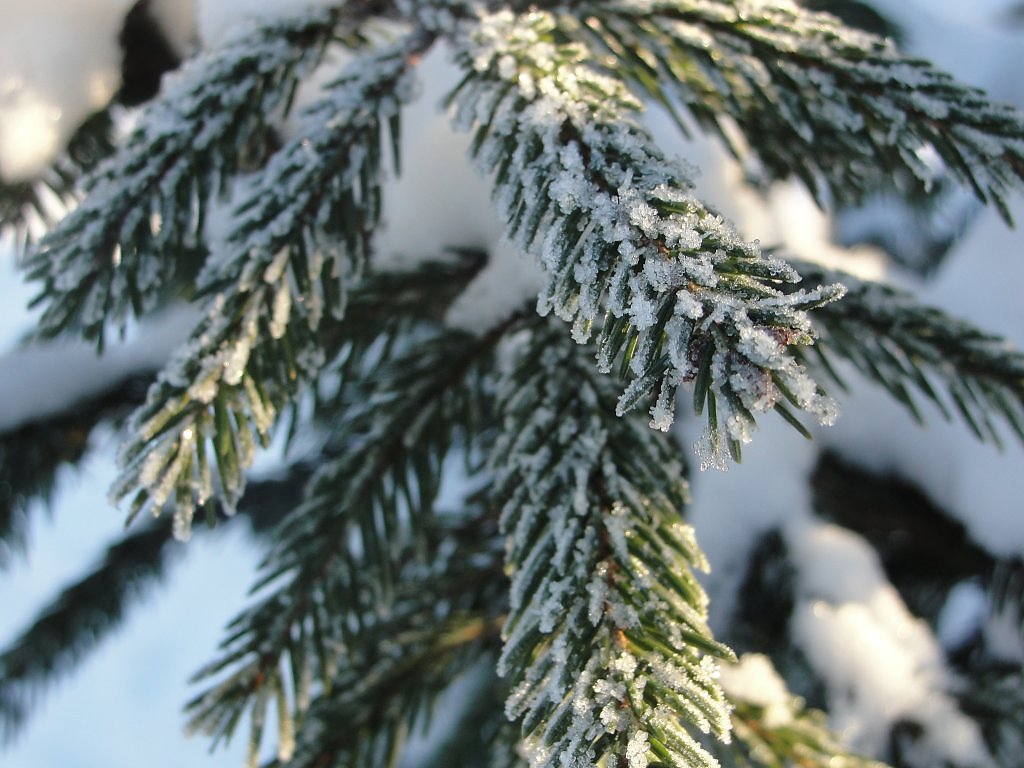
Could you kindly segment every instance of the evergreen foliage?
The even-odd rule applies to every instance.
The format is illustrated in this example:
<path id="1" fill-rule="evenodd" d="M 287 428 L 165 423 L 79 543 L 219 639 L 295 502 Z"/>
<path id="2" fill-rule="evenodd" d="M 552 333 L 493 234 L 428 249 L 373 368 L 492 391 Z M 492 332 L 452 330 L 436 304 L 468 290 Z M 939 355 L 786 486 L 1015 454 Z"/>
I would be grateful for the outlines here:
<path id="1" fill-rule="evenodd" d="M 167 301 L 190 300 L 205 310 L 190 338 L 152 382 L 144 401 L 117 389 L 95 401 L 86 420 L 65 414 L 0 435 L 0 566 L 25 541 L 27 498 L 45 494 L 58 464 L 78 461 L 95 424 L 127 418 L 112 499 L 160 519 L 135 526 L 0 655 L 0 735 L 13 736 L 42 687 L 84 657 L 166 567 L 170 537 L 189 538 L 197 512 L 222 523 L 240 504 L 266 548 L 250 603 L 232 621 L 217 656 L 197 674 L 188 727 L 221 744 L 247 722 L 250 765 L 266 760 L 265 730 L 277 728 L 275 766 L 385 766 L 407 760 L 446 696 L 461 690 L 464 702 L 439 718 L 416 765 L 644 768 L 659 766 L 875 766 L 831 733 L 812 688 L 766 701 L 719 680 L 719 669 L 738 663 L 727 638 L 712 635 L 700 573 L 709 563 L 687 519 L 689 466 L 679 436 L 692 430 L 701 469 L 737 462 L 769 410 L 810 438 L 807 420 L 831 425 L 838 407 L 827 389 L 846 390 L 844 364 L 881 385 L 922 422 L 922 401 L 996 445 L 1010 432 L 1024 442 L 1024 358 L 1001 339 L 893 288 L 768 253 L 695 196 L 691 170 L 664 154 L 642 121 L 648 103 L 670 111 L 681 130 L 703 129 L 720 137 L 756 182 L 798 177 L 823 205 L 857 201 L 899 179 L 904 189 L 926 189 L 937 177 L 921 156 L 933 151 L 949 174 L 1010 221 L 1008 201 L 1024 181 L 1024 117 L 871 34 L 799 5 L 741 0 L 622 0 L 532 4 L 355 0 L 247 26 L 171 74 L 118 146 L 109 145 L 108 113 L 93 118 L 104 131 L 80 133 L 40 182 L 77 206 L 26 251 L 23 268 L 38 285 L 39 337 L 80 336 L 97 344 Z M 509 243 L 540 267 L 543 286 L 508 315 L 469 331 L 444 322 L 450 308 L 498 257 L 476 252 L 421 253 L 416 264 L 398 266 L 376 250 L 387 173 L 401 174 L 402 110 L 418 96 L 417 69 L 424 55 L 444 45 L 461 76 L 444 103 L 492 192 Z M 985 667 L 960 699 L 983 728 L 994 765 L 1019 759 L 1020 669 Z M 313 449 L 283 479 L 243 498 L 247 473 L 276 430 Z M 35 183 L 0 187 L 0 226 L 24 233 L 28 216 L 49 217 Z M 987 577 L 1002 609 L 1021 615 L 1019 563 Z M 300 82 L 328 70 L 310 104 L 292 109 Z M 851 17 L 887 30 L 868 5 L 854 2 Z M 211 235 L 210 218 L 226 221 L 225 235 Z M 915 765 L 894 748 L 886 759 Z"/>

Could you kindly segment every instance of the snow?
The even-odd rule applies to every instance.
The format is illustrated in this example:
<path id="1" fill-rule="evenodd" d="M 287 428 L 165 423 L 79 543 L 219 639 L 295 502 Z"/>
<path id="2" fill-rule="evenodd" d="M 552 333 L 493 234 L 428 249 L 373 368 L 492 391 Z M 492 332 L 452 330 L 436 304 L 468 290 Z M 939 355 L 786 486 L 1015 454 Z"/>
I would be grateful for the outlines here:
<path id="1" fill-rule="evenodd" d="M 532 261 L 528 261 L 517 248 L 505 241 L 501 241 L 490 249 L 489 260 L 485 267 L 456 299 L 449 308 L 445 317 L 446 325 L 475 333 L 484 333 L 517 311 L 523 309 L 532 310 L 531 301 L 542 287 L 543 277 L 539 269 Z"/>
<path id="2" fill-rule="evenodd" d="M 194 0 L 196 6 L 197 32 L 204 48 L 213 48 L 222 43 L 242 24 L 287 16 L 299 16 L 311 9 L 331 7 L 337 4 L 336 0 Z M 179 17 L 178 24 L 183 21 Z"/>
<path id="3" fill-rule="evenodd" d="M 34 177 L 48 164 L 82 121 L 93 112 L 105 106 L 120 84 L 120 50 L 117 39 L 123 17 L 133 0 L 3 0 L 3 23 L 0 27 L 0 179 L 14 181 Z"/>
<path id="4" fill-rule="evenodd" d="M 439 46 L 427 54 L 416 69 L 424 90 L 402 114 L 401 150 L 402 174 L 389 176 L 382 191 L 386 204 L 384 221 L 375 238 L 373 268 L 386 271 L 411 269 L 426 260 L 441 258 L 452 248 L 480 249 L 489 253 L 488 264 L 451 306 L 444 321 L 452 327 L 482 334 L 534 299 L 542 285 L 540 270 L 502 237 L 503 227 L 491 203 L 490 182 L 475 171 L 467 156 L 469 138 L 452 130 L 449 117 L 438 108 L 443 96 L 458 82 L 459 72 L 449 61 L 450 52 Z"/>
<path id="5" fill-rule="evenodd" d="M 721 664 L 719 680 L 722 687 L 730 699 L 743 701 L 764 708 L 764 725 L 769 728 L 781 727 L 791 722 L 792 718 L 791 694 L 769 658 L 763 654 L 749 653 L 741 656 L 736 664 Z"/>
<path id="6" fill-rule="evenodd" d="M 1006 448 L 1002 451 L 990 445 L 981 445 L 958 423 L 946 423 L 934 409 L 926 409 L 928 427 L 922 431 L 888 395 L 868 384 L 857 382 L 852 396 L 843 400 L 845 415 L 832 430 L 822 433 L 822 441 L 858 463 L 879 473 L 893 473 L 917 484 L 942 508 L 946 509 L 965 525 L 974 540 L 996 556 L 1024 555 L 1024 527 L 1018 481 L 1024 471 L 1024 448 L 1005 430 Z M 1024 344 L 1024 307 L 1019 298 L 1024 278 L 1020 232 L 1006 228 L 993 211 L 985 209 L 963 239 L 957 243 L 933 281 L 918 290 L 921 300 L 976 323 L 979 327 L 1005 334 L 1020 349 Z M 1024 199 L 1018 196 L 1012 202 L 1012 212 L 1019 221 L 1024 218 Z"/>
<path id="7" fill-rule="evenodd" d="M 384 270 L 409 270 L 425 260 L 442 257 L 447 247 L 488 249 L 499 242 L 503 228 L 490 199 L 490 184 L 474 170 L 467 156 L 469 138 L 452 130 L 449 119 L 440 108 L 441 99 L 458 80 L 459 72 L 449 61 L 450 53 L 442 48 L 435 48 L 426 54 L 416 70 L 423 91 L 403 113 L 401 144 L 402 171 L 400 175 L 389 174 L 382 191 L 386 203 L 384 219 L 374 241 L 374 268 Z"/>
<path id="8" fill-rule="evenodd" d="M 923 725 L 923 735 L 915 744 L 907 763 L 924 768 L 950 760 L 962 765 L 983 766 L 991 763 L 976 724 L 958 711 L 951 697 L 942 691 L 946 686 L 941 653 L 926 627 L 912 620 L 891 588 L 880 590 L 871 600 L 833 604 L 823 601 L 803 602 L 794 610 L 793 629 L 810 662 L 829 686 L 829 709 L 832 726 L 856 749 L 872 754 L 883 753 L 892 727 L 901 720 Z"/>
<path id="9" fill-rule="evenodd" d="M 0 358 L 0 430 L 8 430 L 62 411 L 70 405 L 100 393 L 130 375 L 153 372 L 163 367 L 172 351 L 186 339 L 198 316 L 194 308 L 176 307 L 147 319 L 122 343 L 111 343 L 101 358 L 93 345 L 82 342 L 58 342 L 21 347 Z"/>
<path id="10" fill-rule="evenodd" d="M 958 764 L 982 766 L 990 762 L 976 725 L 958 710 L 948 691 L 950 684 L 942 650 L 925 622 L 912 616 L 893 587 L 887 583 L 874 550 L 857 535 L 832 525 L 810 524 L 795 530 L 788 538 L 798 570 L 798 603 L 792 619 L 793 632 L 816 670 L 829 685 L 829 710 L 833 725 L 857 748 L 873 755 L 883 752 L 892 726 L 904 719 L 924 726 L 924 737 L 915 745 L 911 765 L 930 766 L 951 758 Z"/>
<path id="11" fill-rule="evenodd" d="M 936 623 L 936 636 L 944 650 L 951 653 L 966 647 L 981 629 L 990 611 L 990 606 L 985 590 L 974 580 L 959 582 L 950 590 Z"/>
<path id="12" fill-rule="evenodd" d="M 872 548 L 852 532 L 817 522 L 812 515 L 807 476 L 816 457 L 816 448 L 779 420 L 765 420 L 756 440 L 745 450 L 743 463 L 726 474 L 705 472 L 693 477 L 692 523 L 714 569 L 707 583 L 713 627 L 725 627 L 735 606 L 735 594 L 746 573 L 749 555 L 757 539 L 773 528 L 782 531 L 795 570 L 796 606 L 790 622 L 795 641 L 827 686 L 832 724 L 851 745 L 869 753 L 883 750 L 891 727 L 903 718 L 923 725 L 922 754 L 913 765 L 936 765 L 939 756 L 954 756 L 985 765 L 983 748 L 976 728 L 952 703 L 941 647 L 926 624 L 912 616 L 893 587 L 886 580 Z M 751 488 L 758 488 L 758 504 L 749 504 Z"/>
<path id="13" fill-rule="evenodd" d="M 853 534 L 813 522 L 806 478 L 820 448 L 831 448 L 878 472 L 893 472 L 912 481 L 965 524 L 973 538 L 996 555 L 1019 555 L 1024 549 L 1019 480 L 1024 472 L 1024 454 L 1010 436 L 1005 452 L 978 443 L 961 424 L 945 424 L 938 413 L 926 411 L 929 427 L 922 431 L 890 396 L 844 369 L 854 394 L 841 397 L 841 416 L 833 428 L 816 431 L 818 448 L 804 442 L 785 426 L 764 418 L 754 442 L 744 450 L 744 462 L 727 475 L 703 472 L 694 478 L 693 523 L 714 570 L 708 582 L 713 627 L 726 627 L 753 546 L 759 536 L 773 528 L 783 529 L 797 572 L 798 606 L 790 626 L 810 663 L 827 684 L 833 722 L 853 744 L 869 750 L 883 747 L 890 725 L 908 715 L 925 726 L 924 736 L 911 760 L 914 765 L 935 765 L 945 756 L 982 765 L 989 764 L 975 727 L 956 710 L 948 693 L 951 682 L 943 662 L 942 647 L 954 648 L 967 634 L 983 630 L 989 649 L 1019 660 L 1024 652 L 1019 620 L 998 616 L 984 619 L 975 588 L 965 584 L 949 598 L 936 636 L 921 622 L 913 618 L 881 572 L 873 552 Z M 733 218 L 745 236 L 784 244 L 785 251 L 869 278 L 911 283 L 888 267 L 882 255 L 867 248 L 854 255 L 830 243 L 830 220 L 815 207 L 806 191 L 795 184 L 773 184 L 766 203 L 742 184 L 739 173 L 714 143 L 702 140 L 689 145 L 676 141 L 676 148 L 705 168 L 697 190 Z M 1024 310 L 1018 297 L 1024 280 L 1021 237 L 987 209 L 952 253 L 932 285 L 913 285 L 925 301 L 1024 343 Z M 907 27 L 939 63 L 984 86 L 990 73 L 1021 86 L 1014 61 L 1024 60 L 1020 38 L 979 28 L 976 16 L 970 28 L 927 15 L 916 6 L 893 0 L 885 8 L 912 21 Z M 653 114 L 650 119 L 662 139 L 672 130 L 665 115 Z M 1019 197 L 1010 200 L 1016 220 L 1024 218 L 1024 208 Z M 951 1 L 934 7 L 963 13 L 963 6 Z M 1012 90 L 996 89 L 1003 98 L 1022 101 Z M 758 488 L 758 505 L 749 504 L 750 488 Z"/>

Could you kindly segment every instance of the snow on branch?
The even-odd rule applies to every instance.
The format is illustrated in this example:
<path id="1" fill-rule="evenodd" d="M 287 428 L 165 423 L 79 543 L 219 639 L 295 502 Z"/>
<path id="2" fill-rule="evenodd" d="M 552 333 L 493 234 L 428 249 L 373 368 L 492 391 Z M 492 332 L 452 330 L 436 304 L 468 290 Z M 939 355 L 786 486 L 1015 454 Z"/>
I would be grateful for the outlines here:
<path id="1" fill-rule="evenodd" d="M 1008 222 L 1006 195 L 1024 181 L 1024 116 L 1013 107 L 992 103 L 982 91 L 959 83 L 928 62 L 898 53 L 891 42 L 847 27 L 831 15 L 809 11 L 793 3 L 722 0 L 628 0 L 602 5 L 570 30 L 572 39 L 585 40 L 613 58 L 608 64 L 645 95 L 674 112 L 680 104 L 705 127 L 719 133 L 740 159 L 751 149 L 770 179 L 797 174 L 821 202 L 851 200 L 886 183 L 897 169 L 908 172 L 927 187 L 936 177 L 925 152 L 932 149 L 961 182 L 969 185 L 981 202 L 993 202 Z"/>
<path id="2" fill-rule="evenodd" d="M 27 276 L 41 284 L 38 302 L 45 304 L 39 331 L 45 335 L 76 331 L 102 344 L 105 329 L 152 308 L 182 267 L 180 252 L 202 242 L 206 207 L 212 196 L 247 163 L 246 156 L 265 133 L 273 116 L 288 108 L 299 78 L 319 61 L 337 20 L 334 12 L 280 20 L 238 35 L 224 47 L 197 58 L 168 80 L 160 97 L 142 113 L 139 124 L 122 147 L 85 180 L 86 199 L 38 244 L 26 257 Z"/>
<path id="3" fill-rule="evenodd" d="M 690 182 L 656 149 L 635 118 L 641 106 L 620 80 L 594 67 L 584 45 L 559 43 L 572 19 L 541 12 L 517 16 L 506 10 L 463 24 L 456 57 L 468 74 L 450 98 L 457 105 L 456 124 L 473 132 L 472 150 L 482 170 L 494 176 L 494 198 L 516 244 L 539 259 L 548 279 L 537 304 L 542 315 L 551 312 L 573 324 L 573 338 L 583 343 L 598 328 L 598 366 L 607 373 L 617 364 L 633 378 L 617 404 L 621 414 L 653 395 L 652 426 L 667 431 L 673 420 L 677 386 L 694 381 L 697 412 L 708 404 L 709 426 L 703 450 L 708 463 L 722 463 L 726 444 L 738 459 L 741 444 L 749 441 L 756 415 L 774 408 L 796 424 L 787 402 L 827 424 L 834 419 L 834 406 L 796 361 L 790 347 L 813 343 L 807 311 L 842 296 L 839 284 L 785 292 L 781 287 L 800 278 L 785 262 L 763 255 L 757 244 L 744 242 L 729 225 L 689 194 Z"/>
<path id="4" fill-rule="evenodd" d="M 492 349 L 506 328 L 480 338 L 452 330 L 432 338 L 412 337 L 394 347 L 393 357 L 371 371 L 366 380 L 346 386 L 346 417 L 334 426 L 335 448 L 307 485 L 304 499 L 284 521 L 265 560 L 256 587 L 259 600 L 234 621 L 220 657 L 198 675 L 200 679 L 221 677 L 189 705 L 191 728 L 204 731 L 218 740 L 229 738 L 242 712 L 252 707 L 261 713 L 253 728 L 262 729 L 262 713 L 285 672 L 292 680 L 306 680 L 306 689 L 296 689 L 286 714 L 300 719 L 309 705 L 308 684 L 319 680 L 327 689 L 338 666 L 357 662 L 340 656 L 338 650 L 373 643 L 364 636 L 368 624 L 401 613 L 404 598 L 401 574 L 422 551 L 434 526 L 434 504 L 439 491 L 442 464 L 449 451 L 475 427 L 467 416 L 490 413 L 480 372 L 490 363 Z M 337 621 L 338 611 L 345 611 L 345 620 Z"/>
<path id="5" fill-rule="evenodd" d="M 440 694 L 481 659 L 491 668 L 494 663 L 505 602 L 500 553 L 491 536 L 482 537 L 478 519 L 472 531 L 466 526 L 443 531 L 429 546 L 430 560 L 409 559 L 397 584 L 395 608 L 384 615 L 369 611 L 360 630 L 337 660 L 337 671 L 303 715 L 295 735 L 294 749 L 279 753 L 288 768 L 317 768 L 327 765 L 387 765 L 390 757 L 401 755 L 416 727 L 436 713 Z M 492 725 L 491 740 L 500 729 L 500 710 L 463 713 L 463 718 L 484 715 Z M 446 749 L 439 765 L 465 765 Z M 487 733 L 476 736 L 487 749 Z M 460 713 L 445 713 L 454 720 Z"/>
<path id="6" fill-rule="evenodd" d="M 880 283 L 862 282 L 853 276 L 809 264 L 798 265 L 808 285 L 821 280 L 840 280 L 850 289 L 843 301 L 824 307 L 813 315 L 813 324 L 819 339 L 806 361 L 843 386 L 842 379 L 828 361 L 833 357 L 844 358 L 870 379 L 885 387 L 920 423 L 925 420 L 910 392 L 914 391 L 935 405 L 948 421 L 956 412 L 979 439 L 1003 444 L 994 417 L 1003 422 L 1020 440 L 1024 441 L 1024 355 L 1003 338 L 981 330 L 939 309 L 922 305 L 912 295 Z"/>
<path id="7" fill-rule="evenodd" d="M 505 425 L 490 458 L 496 474 L 492 496 L 503 506 L 501 521 L 512 576 L 510 609 L 499 670 L 513 688 L 505 711 L 520 724 L 533 768 L 604 764 L 643 768 L 650 764 L 708 766 L 718 765 L 692 734 L 693 729 L 728 740 L 730 714 L 717 680 L 716 659 L 731 659 L 731 651 L 714 641 L 706 624 L 706 595 L 692 572 L 708 565 L 683 517 L 688 491 L 676 450 L 664 435 L 646 428 L 639 419 L 616 417 L 613 381 L 593 370 L 582 351 L 549 323 L 518 342 L 497 393 Z"/>
<path id="8" fill-rule="evenodd" d="M 351 66 L 307 114 L 308 119 L 296 137 L 274 155 L 248 199 L 240 207 L 224 255 L 210 262 L 202 278 L 204 291 L 214 293 L 206 318 L 161 374 L 129 426 L 132 436 L 119 457 L 123 470 L 111 494 L 116 501 L 134 493 L 131 516 L 146 508 L 157 513 L 168 498 L 174 498 L 177 535 L 187 538 L 194 510 L 215 495 L 211 464 L 215 461 L 220 482 L 219 495 L 225 508 L 232 511 L 244 488 L 244 473 L 253 461 L 256 441 L 266 443 L 279 410 L 320 371 L 325 353 L 317 333 L 325 311 L 338 318 L 343 315 L 346 284 L 365 261 L 369 238 L 380 216 L 381 141 L 389 129 L 397 147 L 398 113 L 403 100 L 411 95 L 410 67 L 430 38 L 415 34 Z"/>

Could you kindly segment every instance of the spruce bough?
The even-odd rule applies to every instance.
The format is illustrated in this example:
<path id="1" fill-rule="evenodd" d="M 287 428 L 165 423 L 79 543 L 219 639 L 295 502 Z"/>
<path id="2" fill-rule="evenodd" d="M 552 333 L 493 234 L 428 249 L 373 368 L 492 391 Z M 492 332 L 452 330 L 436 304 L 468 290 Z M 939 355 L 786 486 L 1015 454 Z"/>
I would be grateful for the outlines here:
<path id="1" fill-rule="evenodd" d="M 445 689 L 468 682 L 470 704 L 449 714 L 447 749 L 467 765 L 632 768 L 731 765 L 872 765 L 845 751 L 818 713 L 789 695 L 781 716 L 719 684 L 718 669 L 737 657 L 708 627 L 708 599 L 695 573 L 709 566 L 687 518 L 689 468 L 675 416 L 683 408 L 702 467 L 739 461 L 760 420 L 778 415 L 802 433 L 836 419 L 840 358 L 880 383 L 920 419 L 913 391 L 990 441 L 1006 429 L 1024 439 L 1024 358 L 993 337 L 899 292 L 768 253 L 695 197 L 688 171 L 660 151 L 642 120 L 648 102 L 726 139 L 732 153 L 771 179 L 797 176 L 825 204 L 858 200 L 897 174 L 907 186 L 930 184 L 934 172 L 920 157 L 933 151 L 951 174 L 1009 219 L 1007 199 L 1024 181 L 1024 118 L 880 39 L 789 3 L 695 0 L 505 4 L 353 2 L 241 29 L 222 48 L 196 57 L 141 111 L 137 126 L 83 182 L 84 200 L 24 254 L 25 270 L 39 284 L 40 336 L 80 335 L 98 342 L 177 294 L 205 306 L 205 316 L 128 420 L 113 499 L 173 520 L 173 536 L 189 538 L 197 511 L 213 520 L 245 507 L 246 471 L 276 429 L 318 438 L 317 467 L 304 467 L 302 497 L 278 510 L 251 604 L 233 621 L 218 657 L 197 675 L 203 689 L 189 705 L 190 726 L 219 742 L 249 717 L 250 763 L 259 764 L 266 723 L 277 722 L 277 764 L 292 766 L 392 765 Z M 402 110 L 417 97 L 417 67 L 436 47 L 446 47 L 461 76 L 445 101 L 454 128 L 469 135 L 471 159 L 488 181 L 509 243 L 540 270 L 541 288 L 515 311 L 473 334 L 445 323 L 448 307 L 489 267 L 488 254 L 432 253 L 398 270 L 374 245 L 385 211 L 383 174 L 401 172 Z M 14 667 L 10 651 L 1 658 L 0 715 L 11 729 L 24 717 L 22 698 L 54 665 Z M 294 90 L 341 45 L 351 54 L 309 104 L 293 108 Z M 246 181 L 223 240 L 207 243 L 206 217 L 238 179 Z M 458 461 L 469 478 L 454 504 L 441 482 Z M 265 139 L 286 114 L 294 127 L 278 145 Z M 162 547 L 155 527 L 145 546 Z M 186 248 L 200 265 L 176 258 Z"/>

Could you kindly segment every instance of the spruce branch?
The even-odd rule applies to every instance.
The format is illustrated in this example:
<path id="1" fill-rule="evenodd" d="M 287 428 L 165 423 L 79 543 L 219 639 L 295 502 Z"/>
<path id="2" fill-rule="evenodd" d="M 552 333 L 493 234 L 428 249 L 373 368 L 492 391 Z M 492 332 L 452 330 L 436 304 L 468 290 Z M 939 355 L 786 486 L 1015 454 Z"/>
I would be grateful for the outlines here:
<path id="1" fill-rule="evenodd" d="M 431 543 L 427 559 L 410 558 L 397 585 L 396 598 L 388 610 L 370 609 L 361 619 L 363 623 L 337 657 L 337 672 L 302 716 L 293 747 L 279 751 L 280 759 L 290 766 L 334 766 L 395 764 L 409 735 L 429 724 L 438 695 L 460 676 L 484 664 L 493 668 L 504 613 L 506 581 L 501 571 L 500 544 L 493 525 L 482 525 L 477 512 L 464 518 L 448 518 Z M 502 713 L 496 701 L 488 701 L 484 712 L 464 712 L 464 720 Z M 497 680 L 486 679 L 481 688 L 486 701 Z M 491 744 L 482 744 L 486 754 Z M 499 735 L 495 727 L 489 736 Z"/>
<path id="2" fill-rule="evenodd" d="M 498 392 L 504 427 L 490 458 L 496 474 L 492 497 L 503 506 L 501 521 L 512 576 L 510 615 L 503 633 L 505 643 L 498 669 L 512 688 L 506 712 L 520 723 L 533 767 L 602 764 L 636 768 L 650 764 L 712 766 L 715 761 L 691 733 L 692 728 L 727 740 L 730 713 L 716 679 L 716 659 L 733 657 L 730 650 L 713 640 L 706 624 L 706 596 L 692 572 L 708 566 L 683 518 L 688 493 L 677 451 L 663 434 L 647 429 L 639 419 L 615 415 L 613 384 L 585 361 L 585 353 L 548 324 L 519 340 Z"/>
<path id="3" fill-rule="evenodd" d="M 844 358 L 870 379 L 885 387 L 920 423 L 924 420 L 911 391 L 933 403 L 948 421 L 956 413 L 979 439 L 1003 444 L 994 417 L 1003 422 L 1019 439 L 1024 440 L 1024 355 L 1000 337 L 981 330 L 938 309 L 922 305 L 911 294 L 882 284 L 860 281 L 852 276 L 808 264 L 798 265 L 809 286 L 820 280 L 841 280 L 849 289 L 843 301 L 820 308 L 812 320 L 819 341 L 806 357 L 808 365 L 820 368 L 822 374 L 845 386 L 829 360 L 835 357 Z"/>
<path id="4" fill-rule="evenodd" d="M 196 58 L 171 78 L 162 95 L 147 108 L 127 142 L 83 182 L 87 197 L 40 241 L 25 260 L 29 278 L 41 283 L 37 303 L 45 304 L 39 327 L 43 336 L 76 331 L 102 345 L 106 327 L 123 326 L 128 318 L 152 308 L 177 272 L 176 253 L 202 240 L 207 204 L 245 164 L 247 151 L 265 134 L 274 115 L 287 111 L 299 78 L 318 63 L 339 18 L 334 11 L 280 20 L 247 31 L 219 49 Z"/>
<path id="5" fill-rule="evenodd" d="M 209 265 L 201 284 L 207 293 L 215 292 L 206 318 L 160 376 L 130 424 L 131 438 L 118 458 L 123 470 L 111 494 L 115 501 L 134 494 L 130 518 L 146 508 L 157 512 L 167 499 L 174 498 L 176 534 L 187 538 L 196 507 L 205 505 L 215 492 L 211 462 L 216 463 L 221 504 L 230 512 L 244 490 L 244 472 L 252 464 L 256 443 L 266 444 L 278 413 L 317 375 L 326 360 L 318 331 L 325 312 L 337 320 L 344 312 L 347 284 L 363 265 L 380 212 L 381 140 L 386 129 L 397 147 L 398 111 L 403 100 L 411 96 L 410 68 L 431 38 L 415 33 L 397 44 L 353 64 L 309 111 L 303 130 L 273 157 L 241 209 L 224 257 Z"/>
<path id="6" fill-rule="evenodd" d="M 807 311 L 842 296 L 841 285 L 784 291 L 780 287 L 798 281 L 798 274 L 783 261 L 763 255 L 757 245 L 742 241 L 732 228 L 689 195 L 689 182 L 660 153 L 634 118 L 641 106 L 620 81 L 591 65 L 588 49 L 578 44 L 560 44 L 573 19 L 541 12 L 517 16 L 505 10 L 462 25 L 456 56 L 468 74 L 450 99 L 457 105 L 456 124 L 473 132 L 472 150 L 484 172 L 494 175 L 496 205 L 517 245 L 537 257 L 548 277 L 537 307 L 572 323 L 574 339 L 585 342 L 597 327 L 598 368 L 607 372 L 617 365 L 633 377 L 616 406 L 621 415 L 653 396 L 652 426 L 666 431 L 673 421 L 676 389 L 682 382 L 693 382 L 696 411 L 708 408 L 709 425 L 703 450 L 707 463 L 720 463 L 725 445 L 737 459 L 742 443 L 750 441 L 757 414 L 774 409 L 794 423 L 789 404 L 828 424 L 834 417 L 834 406 L 795 359 L 791 347 L 813 343 Z"/>
<path id="7" fill-rule="evenodd" d="M 308 484 L 304 500 L 281 525 L 254 591 L 265 590 L 257 603 L 234 620 L 220 657 L 197 676 L 223 678 L 190 703 L 192 727 L 212 735 L 215 742 L 229 738 L 245 709 L 253 709 L 255 726 L 262 727 L 262 712 L 283 674 L 295 681 L 296 698 L 290 708 L 300 720 L 308 704 L 307 683 L 314 675 L 328 691 L 342 650 L 353 645 L 369 625 L 401 603 L 399 585 L 410 558 L 421 563 L 428 542 L 444 459 L 456 445 L 464 447 L 473 434 L 487 429 L 488 397 L 482 377 L 495 344 L 508 327 L 502 327 L 479 339 L 453 330 L 428 339 L 413 335 L 409 344 L 396 348 L 394 358 L 372 370 L 371 380 L 346 387 L 347 417 L 335 427 L 341 442 L 340 456 L 322 466 Z"/>
<path id="8" fill-rule="evenodd" d="M 408 737 L 419 719 L 425 717 L 439 694 L 457 677 L 482 658 L 493 663 L 493 654 L 482 655 L 484 651 L 493 651 L 493 640 L 499 635 L 500 623 L 480 616 L 466 615 L 439 621 L 433 617 L 419 630 L 392 635 L 383 654 L 371 664 L 354 665 L 336 679 L 334 695 L 320 699 L 311 707 L 298 734 L 294 752 L 287 758 L 271 764 L 299 768 L 344 768 L 355 765 L 396 765 Z"/>
<path id="9" fill-rule="evenodd" d="M 124 623 L 135 603 L 166 580 L 175 552 L 171 526 L 157 521 L 127 533 L 118 541 L 108 547 L 95 566 L 66 587 L 39 612 L 36 619 L 0 652 L 0 744 L 12 741 L 26 724 L 33 708 L 57 678 L 68 675 L 95 651 Z M 311 474 L 308 467 L 296 464 L 282 477 L 258 480 L 253 483 L 253 493 L 244 503 L 236 520 L 245 520 L 256 535 L 263 539 L 274 530 Z"/>
<path id="10" fill-rule="evenodd" d="M 764 709 L 750 702 L 731 699 L 734 744 L 720 750 L 719 756 L 725 766 L 763 766 L 767 768 L 786 768 L 793 765 L 802 768 L 887 768 L 884 764 L 849 752 L 829 729 L 825 713 L 811 709 L 805 709 L 799 700 L 795 701 L 788 719 L 784 722 L 766 722 Z"/>
<path id="11" fill-rule="evenodd" d="M 1005 198 L 1024 181 L 1024 117 L 1016 108 L 992 103 L 981 90 L 961 84 L 926 61 L 900 54 L 890 41 L 848 27 L 834 17 L 785 2 L 757 3 L 722 0 L 633 0 L 602 5 L 582 18 L 572 38 L 588 41 L 597 56 L 608 55 L 637 90 L 675 113 L 681 104 L 702 127 L 720 135 L 739 159 L 752 152 L 768 179 L 797 175 L 822 202 L 853 200 L 884 185 L 898 169 L 927 187 L 934 179 L 923 150 L 934 150 L 960 181 L 969 186 L 980 201 L 994 203 L 1006 221 L 1011 222 Z"/>

